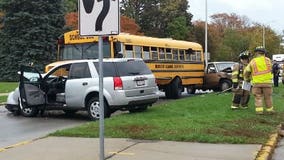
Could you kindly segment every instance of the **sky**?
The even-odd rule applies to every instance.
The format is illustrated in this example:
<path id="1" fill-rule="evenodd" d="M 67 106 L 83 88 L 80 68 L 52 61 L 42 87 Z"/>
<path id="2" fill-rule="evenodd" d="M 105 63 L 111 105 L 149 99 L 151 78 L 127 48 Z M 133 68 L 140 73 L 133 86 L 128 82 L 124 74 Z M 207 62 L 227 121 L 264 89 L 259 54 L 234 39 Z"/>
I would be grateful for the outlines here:
<path id="1" fill-rule="evenodd" d="M 210 16 L 217 13 L 235 13 L 240 16 L 244 16 L 248 17 L 251 22 L 256 22 L 262 24 L 266 26 L 270 26 L 277 34 L 282 34 L 284 29 L 284 0 L 207 0 L 207 10 L 208 20 L 210 23 Z M 193 16 L 193 20 L 201 20 L 205 21 L 205 4 L 206 0 L 188 0 L 190 6 L 189 11 Z"/>

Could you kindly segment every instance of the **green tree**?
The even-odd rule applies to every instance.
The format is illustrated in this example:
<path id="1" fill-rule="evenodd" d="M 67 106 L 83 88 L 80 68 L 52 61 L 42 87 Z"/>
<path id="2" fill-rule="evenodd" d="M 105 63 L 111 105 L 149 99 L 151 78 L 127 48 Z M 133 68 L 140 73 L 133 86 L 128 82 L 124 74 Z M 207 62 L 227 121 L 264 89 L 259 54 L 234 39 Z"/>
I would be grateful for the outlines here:
<path id="1" fill-rule="evenodd" d="M 188 39 L 189 27 L 187 27 L 186 22 L 186 18 L 184 17 L 178 17 L 173 20 L 173 21 L 169 23 L 166 29 L 167 37 L 171 37 L 175 39 L 185 40 Z"/>
<path id="2" fill-rule="evenodd" d="M 0 32 L 0 56 L 1 60 L 0 76 L 1 80 L 8 80 L 13 81 L 18 77 L 16 73 L 19 69 L 19 66 L 23 64 L 28 64 L 32 61 L 38 70 L 43 70 L 45 65 L 55 60 L 56 44 L 57 37 L 63 32 L 64 21 L 63 4 L 61 0 L 51 0 L 47 1 L 43 0 L 2 0 L 0 3 L 0 8 L 5 14 L 3 19 L 4 25 Z"/>
<path id="3" fill-rule="evenodd" d="M 79 11 L 78 10 L 78 0 L 63 0 L 64 4 L 64 9 L 66 13 L 75 12 Z"/>
<path id="4" fill-rule="evenodd" d="M 130 18 L 134 19 L 141 28 L 141 30 L 145 35 L 158 37 L 166 37 L 177 36 L 172 34 L 176 32 L 181 32 L 180 29 L 182 29 L 184 35 L 188 35 L 189 31 L 192 26 L 191 21 L 192 15 L 187 11 L 189 6 L 187 0 L 121 0 L 121 14 Z M 172 26 L 175 24 L 180 25 L 182 24 L 183 26 L 176 27 Z M 187 39 L 187 36 L 181 38 Z"/>

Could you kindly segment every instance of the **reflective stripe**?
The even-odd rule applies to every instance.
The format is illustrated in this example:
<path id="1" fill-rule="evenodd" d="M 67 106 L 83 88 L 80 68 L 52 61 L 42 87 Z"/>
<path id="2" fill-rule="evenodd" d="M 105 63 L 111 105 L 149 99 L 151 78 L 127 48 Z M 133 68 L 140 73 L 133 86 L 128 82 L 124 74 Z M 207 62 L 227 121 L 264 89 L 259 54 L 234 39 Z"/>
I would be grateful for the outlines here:
<path id="1" fill-rule="evenodd" d="M 272 83 L 271 80 L 272 80 L 271 67 L 271 63 L 270 59 L 263 56 L 261 56 L 253 59 L 250 63 L 250 65 L 252 72 L 251 71 L 252 77 L 252 82 L 253 84 L 262 83 Z"/>
<path id="2" fill-rule="evenodd" d="M 257 65 L 256 61 L 258 60 L 260 63 L 262 60 L 263 59 L 257 60 L 259 59 L 255 59 L 252 61 L 252 65 L 253 71 L 254 71 L 252 75 L 254 76 L 270 73 L 271 71 L 271 65 L 270 60 L 264 57 L 262 58 L 264 58 L 265 66 L 266 67 L 263 71 L 262 69 L 264 68 L 258 68 L 261 66 Z"/>
<path id="3" fill-rule="evenodd" d="M 256 107 L 255 110 L 257 112 L 263 112 L 264 108 L 262 107 Z"/>

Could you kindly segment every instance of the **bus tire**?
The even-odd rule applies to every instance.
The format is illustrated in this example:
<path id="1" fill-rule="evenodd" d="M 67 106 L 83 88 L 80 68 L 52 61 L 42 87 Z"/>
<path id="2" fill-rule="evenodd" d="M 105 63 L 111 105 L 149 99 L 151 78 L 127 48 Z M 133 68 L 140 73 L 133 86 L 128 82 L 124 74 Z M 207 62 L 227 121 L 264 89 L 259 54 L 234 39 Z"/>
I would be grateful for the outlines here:
<path id="1" fill-rule="evenodd" d="M 182 86 L 180 78 L 175 78 L 171 84 L 171 88 L 172 94 L 171 98 L 176 99 L 180 98 L 183 90 L 183 86 Z"/>
<path id="2" fill-rule="evenodd" d="M 171 86 L 170 85 L 172 84 L 170 84 L 166 86 L 165 89 L 165 95 L 167 99 L 171 99 L 172 97 Z"/>

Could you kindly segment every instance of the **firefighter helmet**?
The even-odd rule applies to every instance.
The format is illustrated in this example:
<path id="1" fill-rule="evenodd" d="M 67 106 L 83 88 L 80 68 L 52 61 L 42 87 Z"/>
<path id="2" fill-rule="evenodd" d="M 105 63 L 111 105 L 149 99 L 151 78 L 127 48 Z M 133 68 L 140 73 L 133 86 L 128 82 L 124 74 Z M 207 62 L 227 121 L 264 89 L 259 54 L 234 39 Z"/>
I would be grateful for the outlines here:
<path id="1" fill-rule="evenodd" d="M 254 52 L 257 52 L 265 54 L 267 52 L 265 48 L 263 46 L 259 46 L 255 48 Z"/>
<path id="2" fill-rule="evenodd" d="M 241 53 L 240 52 L 239 59 L 249 59 L 250 55 L 250 52 L 249 51 L 245 51 Z"/>

